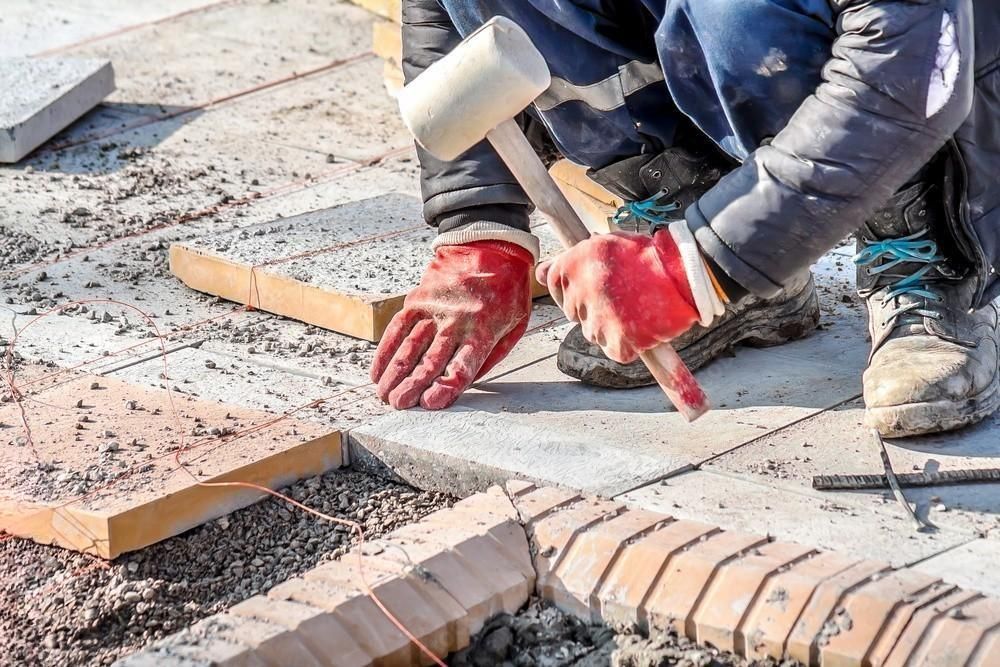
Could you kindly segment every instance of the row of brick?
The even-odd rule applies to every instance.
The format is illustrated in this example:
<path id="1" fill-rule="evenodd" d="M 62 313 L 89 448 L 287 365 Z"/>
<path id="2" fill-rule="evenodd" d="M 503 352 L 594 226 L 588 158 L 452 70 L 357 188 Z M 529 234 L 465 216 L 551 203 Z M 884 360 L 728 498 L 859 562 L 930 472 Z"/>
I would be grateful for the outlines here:
<path id="1" fill-rule="evenodd" d="M 501 488 L 466 499 L 345 555 L 341 560 L 324 563 L 271 589 L 266 596 L 255 596 L 117 663 L 123 667 L 219 665 L 226 667 L 276 667 L 363 666 L 404 667 L 433 663 L 386 616 L 364 589 L 362 579 L 400 622 L 436 655 L 442 656 L 464 648 L 489 617 L 502 612 L 513 613 L 525 604 L 534 587 L 535 578 L 525 534 L 511 503 Z"/>
<path id="2" fill-rule="evenodd" d="M 1000 601 L 960 589 L 912 569 L 895 570 L 886 564 L 780 541 L 641 510 L 629 509 L 616 502 L 582 497 L 571 491 L 518 482 L 507 485 L 531 542 L 539 593 L 580 617 L 634 626 L 647 631 L 672 629 L 693 639 L 753 658 L 790 657 L 807 664 L 837 665 L 1000 665 Z"/>

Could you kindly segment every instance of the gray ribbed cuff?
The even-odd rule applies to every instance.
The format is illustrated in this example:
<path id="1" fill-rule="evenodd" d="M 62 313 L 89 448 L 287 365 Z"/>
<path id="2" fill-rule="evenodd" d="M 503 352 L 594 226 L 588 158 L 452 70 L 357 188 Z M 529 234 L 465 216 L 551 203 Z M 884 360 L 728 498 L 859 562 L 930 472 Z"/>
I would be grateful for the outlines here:
<path id="1" fill-rule="evenodd" d="M 512 228 L 503 224 L 491 222 L 477 222 L 464 226 L 460 229 L 439 234 L 432 243 L 432 248 L 449 245 L 459 245 L 479 241 L 503 241 L 513 243 L 523 248 L 532 254 L 533 259 L 537 264 L 540 254 L 539 239 L 531 233 Z"/>

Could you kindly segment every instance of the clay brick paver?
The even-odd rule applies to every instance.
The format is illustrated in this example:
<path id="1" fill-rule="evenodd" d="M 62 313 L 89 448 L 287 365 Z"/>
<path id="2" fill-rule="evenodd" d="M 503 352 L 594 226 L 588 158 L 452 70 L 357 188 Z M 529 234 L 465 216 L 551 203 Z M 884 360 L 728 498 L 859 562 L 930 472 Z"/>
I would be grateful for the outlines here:
<path id="1" fill-rule="evenodd" d="M 535 551 L 534 564 L 537 577 L 536 585 L 541 595 L 551 597 L 555 587 L 560 587 L 555 570 L 576 538 L 592 526 L 615 517 L 625 507 L 611 501 L 588 499 L 574 504 L 566 508 L 553 511 L 527 524 L 527 530 L 532 546 Z"/>
<path id="2" fill-rule="evenodd" d="M 738 642 L 737 632 L 750 607 L 757 599 L 766 581 L 781 569 L 807 557 L 814 550 L 794 543 L 776 542 L 761 546 L 741 558 L 722 565 L 706 591 L 693 616 L 696 638 L 699 642 L 708 643 L 725 650 L 736 651 Z"/>
<path id="3" fill-rule="evenodd" d="M 599 615 L 607 621 L 626 624 L 633 623 L 641 625 L 645 622 L 644 600 L 665 566 L 673 555 L 693 543 L 719 530 L 716 526 L 683 520 L 668 523 L 627 545 L 614 563 L 596 595 Z"/>
<path id="4" fill-rule="evenodd" d="M 715 575 L 723 564 L 754 548 L 764 546 L 769 541 L 766 537 L 733 531 L 713 534 L 701 540 L 672 558 L 653 587 L 645 602 L 645 613 L 650 626 L 660 629 L 672 628 L 682 634 L 694 635 L 693 613 Z"/>
<path id="5" fill-rule="evenodd" d="M 820 655 L 823 665 L 831 667 L 848 667 L 861 663 L 871 651 L 877 638 L 889 624 L 896 613 L 907 614 L 907 606 L 922 593 L 940 582 L 937 578 L 913 570 L 900 570 L 874 580 L 849 594 L 843 603 L 840 613 L 824 628 L 820 642 Z"/>
<path id="6" fill-rule="evenodd" d="M 820 583 L 799 618 L 788 640 L 787 647 L 787 655 L 809 665 L 816 660 L 820 640 L 826 627 L 827 633 L 833 630 L 833 626 L 827 626 L 828 622 L 841 623 L 838 627 L 843 628 L 848 621 L 845 617 L 833 618 L 848 592 L 860 586 L 876 575 L 887 571 L 890 567 L 884 563 L 873 561 L 863 561 Z"/>
<path id="7" fill-rule="evenodd" d="M 955 665 L 995 665 L 996 651 L 995 635 L 1000 631 L 1000 600 L 989 598 L 977 598 L 960 607 L 961 613 L 950 613 L 938 618 L 916 651 L 911 654 L 909 664 L 920 665 L 924 667 L 949 667 Z M 993 661 L 985 661 L 988 653 L 992 653 Z"/>
<path id="8" fill-rule="evenodd" d="M 919 613 L 935 604 L 953 597 L 956 593 L 961 594 L 956 586 L 939 582 L 917 595 L 912 596 L 894 611 L 888 623 L 883 629 L 865 659 L 869 663 L 875 665 L 884 665 L 887 661 L 889 654 L 900 641 L 906 631 L 915 621 Z"/>
<path id="9" fill-rule="evenodd" d="M 970 591 L 955 590 L 942 598 L 917 610 L 895 643 L 889 649 L 884 663 L 885 667 L 904 667 L 910 663 L 911 656 L 915 655 L 925 639 L 929 638 L 936 623 L 946 615 L 952 613 L 980 597 L 977 593 Z"/>
<path id="10" fill-rule="evenodd" d="M 737 630 L 737 650 L 748 658 L 761 659 L 767 656 L 780 656 L 784 653 L 786 641 L 806 605 L 821 582 L 858 563 L 857 559 L 833 552 L 821 552 L 777 574 L 769 580 Z"/>
<path id="11" fill-rule="evenodd" d="M 619 555 L 627 542 L 641 536 L 660 524 L 670 521 L 670 517 L 655 513 L 638 510 L 626 512 L 598 524 L 578 535 L 551 576 L 559 579 L 560 584 L 553 589 L 553 601 L 561 607 L 581 616 L 586 616 L 591 609 L 598 606 L 593 597 L 602 583 L 609 568 Z"/>

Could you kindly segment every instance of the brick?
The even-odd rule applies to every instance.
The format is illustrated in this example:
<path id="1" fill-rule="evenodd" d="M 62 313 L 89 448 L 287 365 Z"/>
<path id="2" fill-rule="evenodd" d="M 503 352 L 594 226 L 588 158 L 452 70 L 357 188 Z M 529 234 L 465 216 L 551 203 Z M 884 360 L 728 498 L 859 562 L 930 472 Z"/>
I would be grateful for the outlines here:
<path id="1" fill-rule="evenodd" d="M 462 557 L 457 550 L 442 549 L 440 545 L 402 540 L 387 541 L 386 556 L 402 563 L 417 563 L 421 574 L 427 573 L 430 585 L 439 585 L 467 611 L 467 622 L 471 634 L 478 632 L 489 618 L 501 612 L 514 613 L 528 598 L 527 582 L 516 570 L 516 565 L 494 559 L 490 564 L 492 568 L 479 561 Z M 487 543 L 487 549 L 495 550 L 496 543 L 491 536 L 474 536 L 461 544 Z"/>
<path id="2" fill-rule="evenodd" d="M 554 590 L 558 585 L 557 578 L 553 576 L 554 570 L 575 538 L 581 533 L 596 524 L 614 517 L 623 510 L 623 505 L 609 501 L 586 499 L 567 508 L 553 512 L 535 520 L 528 528 L 530 540 L 535 553 L 533 560 L 537 578 L 536 587 L 540 595 L 551 600 Z"/>
<path id="3" fill-rule="evenodd" d="M 558 508 L 580 501 L 582 497 L 574 491 L 555 487 L 544 487 L 531 490 L 527 493 L 514 497 L 513 501 L 522 523 L 529 525 L 545 516 Z"/>
<path id="4" fill-rule="evenodd" d="M 877 639 L 898 610 L 905 614 L 905 608 L 910 601 L 939 582 L 937 578 L 912 570 L 900 570 L 874 580 L 848 594 L 841 607 L 822 629 L 819 644 L 821 661 L 825 667 L 850 667 L 862 663 L 874 648 Z"/>
<path id="5" fill-rule="evenodd" d="M 5 93 L 0 99 L 0 163 L 13 163 L 17 162 L 97 105 L 115 89 L 114 72 L 110 61 L 99 59 L 61 58 L 20 58 L 0 58 L 0 89 Z"/>
<path id="6" fill-rule="evenodd" d="M 710 535 L 672 557 L 653 587 L 644 605 L 649 626 L 661 629 L 674 628 L 679 634 L 694 635 L 694 629 L 692 615 L 709 584 L 721 565 L 744 552 L 767 543 L 766 537 L 733 531 L 727 531 Z"/>
<path id="7" fill-rule="evenodd" d="M 988 667 L 1000 665 L 1000 631 L 995 629 L 983 640 L 970 662 L 973 667 Z"/>
<path id="8" fill-rule="evenodd" d="M 206 482 L 243 481 L 277 489 L 301 479 L 316 476 L 343 464 L 341 434 L 327 426 L 301 419 L 277 419 L 275 414 L 196 398 L 109 377 L 50 369 L 25 383 L 38 366 L 28 364 L 18 376 L 24 390 L 37 400 L 23 403 L 40 459 L 59 462 L 60 469 L 81 475 L 97 460 L 99 447 L 109 440 L 104 431 L 111 431 L 119 445 L 117 451 L 102 455 L 121 468 L 136 470 L 118 483 L 109 484 L 104 492 L 80 499 L 67 485 L 47 489 L 45 497 L 18 472 L 36 465 L 29 449 L 0 444 L 0 529 L 21 537 L 109 558 L 153 544 L 258 501 L 263 494 L 249 488 L 199 485 L 197 479 Z M 16 403 L 0 404 L 0 423 L 21 424 Z M 187 435 L 182 442 L 192 448 L 180 456 L 187 469 L 177 466 L 178 431 Z M 235 430 L 233 437 L 216 437 L 209 432 L 214 428 Z M 18 429 L 8 429 L 4 437 L 13 440 Z M 126 408 L 134 400 L 136 410 Z M 65 406 L 54 411 L 49 405 Z M 142 446 L 130 446 L 132 439 Z"/>
<path id="9" fill-rule="evenodd" d="M 283 627 L 290 631 L 307 651 L 309 655 L 301 657 L 284 652 L 279 655 L 266 656 L 281 664 L 316 665 L 328 664 L 335 658 L 338 665 L 364 667 L 371 664 L 373 657 L 358 644 L 347 630 L 329 613 L 306 604 L 260 596 L 254 596 L 230 608 L 227 613 L 234 616 L 252 618 Z M 311 662 L 309 656 L 315 656 Z"/>
<path id="10" fill-rule="evenodd" d="M 670 521 L 670 517 L 642 510 L 631 510 L 596 525 L 577 536 L 554 572 L 560 584 L 552 590 L 552 601 L 560 607 L 582 618 L 597 617 L 600 610 L 596 595 L 610 568 L 622 551 L 626 543 L 653 529 L 656 525 Z"/>
<path id="11" fill-rule="evenodd" d="M 857 564 L 859 560 L 834 552 L 822 552 L 810 558 L 799 562 L 768 580 L 760 594 L 737 631 L 737 646 L 740 653 L 752 659 L 762 659 L 767 656 L 779 658 L 784 655 L 786 642 L 802 612 L 820 583 Z"/>
<path id="12" fill-rule="evenodd" d="M 989 598 L 979 598 L 969 602 L 961 607 L 962 614 L 957 616 L 949 614 L 939 617 L 918 650 L 909 656 L 910 664 L 916 664 L 925 667 L 946 667 L 971 664 L 974 658 L 978 661 L 982 655 L 980 649 L 988 641 L 993 642 L 990 636 L 1000 630 L 1000 600 Z"/>
<path id="13" fill-rule="evenodd" d="M 695 638 L 701 643 L 709 643 L 718 648 L 733 652 L 737 650 L 739 643 L 738 630 L 752 605 L 756 602 L 767 581 L 781 569 L 803 559 L 813 552 L 811 548 L 789 542 L 775 542 L 760 546 L 742 557 L 722 565 L 706 591 L 693 616 Z"/>
<path id="14" fill-rule="evenodd" d="M 369 656 L 378 657 L 382 667 L 410 667 L 416 655 L 416 649 L 409 640 L 384 614 L 376 605 L 372 599 L 353 588 L 342 587 L 320 581 L 294 578 L 280 584 L 267 593 L 269 598 L 293 600 L 324 609 L 337 619 Z"/>
<path id="15" fill-rule="evenodd" d="M 878 638 L 866 657 L 867 662 L 874 665 L 881 665 L 885 664 L 892 649 L 898 642 L 917 614 L 922 610 L 958 592 L 957 586 L 939 582 L 921 593 L 911 596 L 893 612 L 888 624 L 884 627 Z"/>
<path id="16" fill-rule="evenodd" d="M 454 599 L 438 586 L 431 585 L 413 573 L 408 573 L 398 564 L 382 555 L 364 557 L 364 568 L 369 585 L 378 598 L 401 623 L 437 655 L 444 655 L 469 645 L 469 629 L 465 611 Z M 305 580 L 318 580 L 340 586 L 356 587 L 361 591 L 361 581 L 357 565 L 352 563 L 353 554 L 349 553 L 340 561 L 325 564 L 304 573 Z M 381 574 L 378 578 L 367 576 L 369 572 Z M 381 576 L 382 572 L 395 574 Z"/>
<path id="17" fill-rule="evenodd" d="M 508 480 L 505 485 L 505 490 L 508 496 L 513 499 L 524 495 L 538 488 L 534 483 L 524 480 Z"/>
<path id="18" fill-rule="evenodd" d="M 884 663 L 885 667 L 905 667 L 911 664 L 911 656 L 915 655 L 924 641 L 931 636 L 936 623 L 946 614 L 953 610 L 958 609 L 978 598 L 979 594 L 971 591 L 955 590 L 931 604 L 917 610 L 895 643 L 890 649 Z"/>
<path id="19" fill-rule="evenodd" d="M 646 621 L 643 605 L 649 591 L 672 556 L 691 544 L 720 530 L 716 527 L 697 522 L 681 520 L 669 523 L 625 546 L 622 552 L 613 564 L 597 594 L 600 616 L 608 622 L 627 624 L 642 624 Z"/>
<path id="20" fill-rule="evenodd" d="M 863 584 L 873 576 L 889 569 L 888 564 L 875 561 L 862 561 L 836 575 L 821 582 L 796 623 L 787 641 L 787 655 L 806 664 L 811 664 L 818 659 L 818 642 L 824 627 L 840 606 L 847 593 Z"/>
<path id="21" fill-rule="evenodd" d="M 274 664 L 293 664 L 305 667 L 319 667 L 322 663 L 319 658 L 310 651 L 293 632 L 282 626 L 252 618 L 223 613 L 205 619 L 204 628 L 195 632 L 203 631 L 209 637 L 247 646 L 267 663 Z"/>
<path id="22" fill-rule="evenodd" d="M 458 527 L 452 517 L 447 519 L 423 521 L 393 531 L 392 536 L 401 538 L 432 542 L 446 548 L 457 548 L 467 540 L 477 534 L 488 535 L 494 539 L 493 546 L 501 552 L 505 560 L 516 564 L 523 576 L 533 582 L 535 577 L 535 571 L 531 560 L 530 551 L 524 529 L 515 521 L 507 521 L 489 526 L 484 532 L 480 532 L 478 525 L 475 531 L 463 529 L 473 524 Z"/>

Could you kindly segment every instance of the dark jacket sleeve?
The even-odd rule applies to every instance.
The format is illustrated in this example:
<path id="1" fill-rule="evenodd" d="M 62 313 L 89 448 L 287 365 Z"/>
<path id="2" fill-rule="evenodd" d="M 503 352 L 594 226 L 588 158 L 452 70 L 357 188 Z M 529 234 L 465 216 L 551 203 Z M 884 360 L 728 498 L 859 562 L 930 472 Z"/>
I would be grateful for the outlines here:
<path id="1" fill-rule="evenodd" d="M 435 158 L 418 146 L 417 150 L 421 169 L 421 190 L 424 203 L 424 215 L 429 224 L 439 227 L 442 232 L 456 230 L 467 224 L 480 221 L 498 222 L 527 232 L 530 201 L 490 145 L 484 141 L 453 161 L 445 162 Z M 452 50 L 462 39 L 438 0 L 404 0 L 402 19 L 403 61 L 404 81 L 409 82 L 434 62 Z"/>
<path id="2" fill-rule="evenodd" d="M 766 146 L 762 146 L 686 211 L 686 219 L 703 251 L 735 281 L 757 295 L 769 297 L 853 231 L 939 150 L 970 113 L 973 95 L 973 0 L 830 0 L 839 13 L 832 56 L 823 69 L 823 82 L 796 112 L 786 127 Z M 945 11 L 955 24 L 961 65 L 951 96 L 942 109 L 927 118 L 927 99 Z"/>

